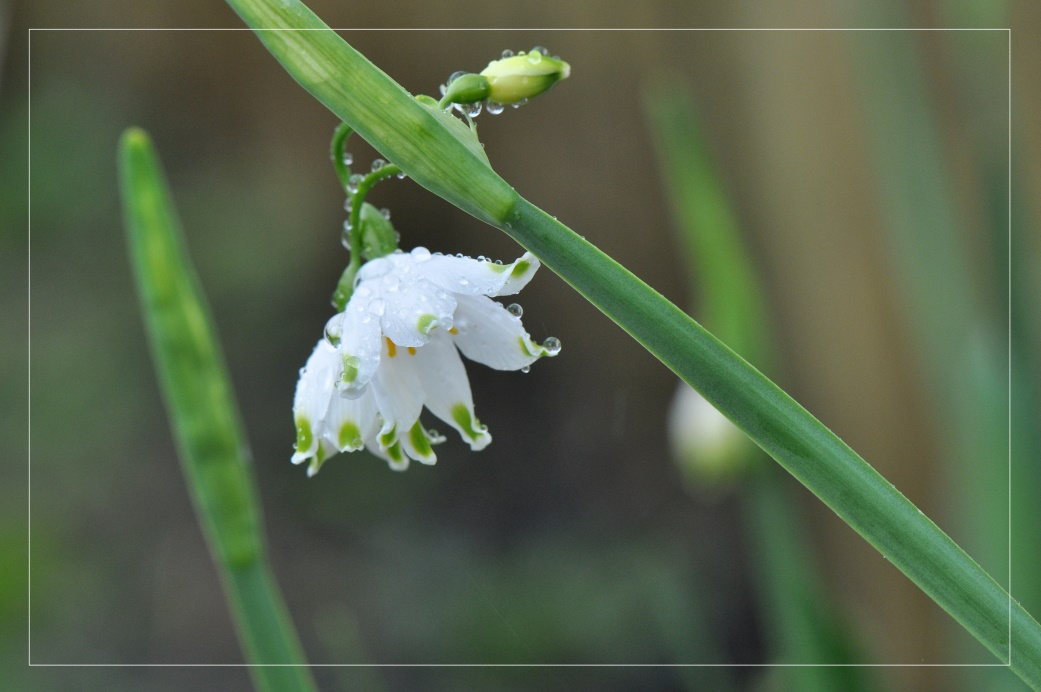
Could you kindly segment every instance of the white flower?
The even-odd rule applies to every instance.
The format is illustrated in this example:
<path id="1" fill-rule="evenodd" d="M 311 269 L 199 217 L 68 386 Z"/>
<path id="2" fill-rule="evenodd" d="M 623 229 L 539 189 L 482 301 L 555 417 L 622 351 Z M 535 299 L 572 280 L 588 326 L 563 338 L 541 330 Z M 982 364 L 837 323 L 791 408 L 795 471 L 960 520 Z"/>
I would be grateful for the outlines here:
<path id="1" fill-rule="evenodd" d="M 667 428 L 674 457 L 689 480 L 696 485 L 720 485 L 739 477 L 745 469 L 750 448 L 748 439 L 738 428 L 699 393 L 684 382 L 680 382 L 668 415 Z"/>
<path id="2" fill-rule="evenodd" d="M 423 407 L 460 432 L 473 451 L 485 448 L 492 437 L 476 418 L 468 378 L 458 350 L 469 358 L 499 370 L 522 370 L 544 355 L 555 356 L 560 350 L 559 340 L 550 338 L 543 346 L 533 342 L 523 326 L 516 308 L 511 311 L 489 297 L 514 294 L 526 285 L 540 265 L 530 252 L 508 265 L 458 256 L 445 256 L 418 246 L 409 253 L 398 252 L 365 263 L 358 273 L 353 294 L 344 312 L 332 317 L 300 376 L 293 405 L 298 441 L 291 461 L 298 464 L 310 459 L 308 474 L 313 476 L 324 461 L 337 452 L 366 448 L 398 470 L 407 468 L 410 459 L 431 465 L 437 460 L 431 446 L 445 439 L 425 429 L 419 419 Z"/>

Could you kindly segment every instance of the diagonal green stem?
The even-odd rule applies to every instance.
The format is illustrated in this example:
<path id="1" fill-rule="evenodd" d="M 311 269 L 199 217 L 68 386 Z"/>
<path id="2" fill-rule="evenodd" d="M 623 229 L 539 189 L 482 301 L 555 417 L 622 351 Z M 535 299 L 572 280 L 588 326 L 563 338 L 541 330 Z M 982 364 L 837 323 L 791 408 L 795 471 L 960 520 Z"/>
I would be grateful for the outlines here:
<path id="1" fill-rule="evenodd" d="M 657 292 L 577 234 L 515 193 L 454 133 L 450 125 L 422 105 L 336 35 L 303 4 L 295 0 L 227 0 L 298 82 L 423 186 L 515 238 L 712 403 L 956 619 L 1002 661 L 1033 686 L 1041 689 L 1041 628 L 1005 591 L 941 530 L 842 441 L 788 395 Z"/>
<path id="2" fill-rule="evenodd" d="M 191 497 L 229 600 L 233 617 L 247 659 L 252 665 L 249 671 L 260 690 L 314 690 L 314 685 L 295 632 L 269 566 L 262 535 L 260 507 L 246 441 L 223 358 L 202 291 L 183 243 L 181 231 L 157 156 L 146 133 L 132 128 L 122 138 L 119 155 L 121 185 L 130 254 L 154 361 L 178 445 L 182 467 Z"/>

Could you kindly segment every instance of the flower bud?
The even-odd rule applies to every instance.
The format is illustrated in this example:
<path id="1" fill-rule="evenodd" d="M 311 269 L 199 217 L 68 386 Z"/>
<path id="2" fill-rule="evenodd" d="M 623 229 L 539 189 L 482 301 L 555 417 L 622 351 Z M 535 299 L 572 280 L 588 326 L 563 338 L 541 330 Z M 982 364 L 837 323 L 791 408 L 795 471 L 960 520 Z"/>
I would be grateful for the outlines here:
<path id="1" fill-rule="evenodd" d="M 490 88 L 487 98 L 494 102 L 505 104 L 515 104 L 537 96 L 546 91 L 559 81 L 567 78 L 570 73 L 570 66 L 564 61 L 544 55 L 541 50 L 533 50 L 528 54 L 523 53 L 491 62 L 479 75 L 487 78 Z"/>

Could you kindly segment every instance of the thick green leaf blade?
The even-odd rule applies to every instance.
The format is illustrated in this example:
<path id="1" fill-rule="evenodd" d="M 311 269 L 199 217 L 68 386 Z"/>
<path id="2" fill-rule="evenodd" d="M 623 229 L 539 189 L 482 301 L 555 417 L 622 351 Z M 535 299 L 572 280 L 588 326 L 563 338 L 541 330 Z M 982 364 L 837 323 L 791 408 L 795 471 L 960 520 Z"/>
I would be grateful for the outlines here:
<path id="1" fill-rule="evenodd" d="M 289 664 L 250 668 L 257 686 L 264 690 L 314 690 L 301 648 L 267 562 L 261 530 L 260 509 L 246 441 L 223 358 L 205 299 L 185 248 L 179 225 L 156 152 L 145 132 L 131 128 L 122 138 L 119 155 L 122 195 L 130 254 L 155 365 L 180 453 L 181 464 L 196 511 L 222 578 L 247 661 L 254 664 Z"/>
<path id="2" fill-rule="evenodd" d="M 484 177 L 489 169 L 466 152 L 449 128 L 431 119 L 420 138 L 399 113 L 375 112 L 366 101 L 412 113 L 417 102 L 399 97 L 403 90 L 349 47 L 297 0 L 227 0 L 254 30 L 278 26 L 319 31 L 279 32 L 295 38 L 274 43 L 264 30 L 257 33 L 294 77 L 362 135 L 375 137 L 370 143 L 412 175 L 410 167 L 425 157 L 427 165 L 417 182 L 505 232 L 522 244 L 712 403 L 954 617 L 987 648 L 1033 686 L 1041 688 L 1041 627 L 1005 591 L 941 530 L 842 441 L 782 390 L 648 285 L 555 219 L 516 194 L 511 207 L 508 190 Z M 468 192 L 456 184 L 466 180 L 466 169 L 489 184 Z M 1016 641 L 1015 655 L 1010 654 L 1009 635 Z M 450 186 L 436 181 L 441 169 Z"/>

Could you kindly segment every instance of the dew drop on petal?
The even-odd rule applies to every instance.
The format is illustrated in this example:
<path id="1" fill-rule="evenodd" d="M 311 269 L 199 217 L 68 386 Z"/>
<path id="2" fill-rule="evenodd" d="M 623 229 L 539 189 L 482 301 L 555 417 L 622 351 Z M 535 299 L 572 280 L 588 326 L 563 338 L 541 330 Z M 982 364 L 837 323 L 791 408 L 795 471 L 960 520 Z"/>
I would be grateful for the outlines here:
<path id="1" fill-rule="evenodd" d="M 375 298 L 368 304 L 367 308 L 369 312 L 376 316 L 382 316 L 385 311 L 385 306 L 384 301 L 380 298 Z"/>
<path id="2" fill-rule="evenodd" d="M 467 73 L 464 71 L 457 71 L 452 73 L 448 79 L 447 84 L 451 85 L 450 84 L 460 77 Z"/>
<path id="3" fill-rule="evenodd" d="M 530 54 L 539 54 L 542 56 L 548 55 L 549 52 L 548 49 L 542 46 L 536 46 L 531 49 Z"/>
<path id="4" fill-rule="evenodd" d="M 528 102 L 528 98 L 523 98 L 511 104 L 514 109 L 518 108 L 524 105 Z"/>
<path id="5" fill-rule="evenodd" d="M 520 318 L 523 314 L 523 310 L 522 306 L 516 303 L 512 303 L 507 306 L 507 310 L 513 317 Z"/>
<path id="6" fill-rule="evenodd" d="M 404 171 L 400 171 L 396 174 L 396 178 L 400 180 L 400 179 L 404 179 L 406 177 L 406 173 Z"/>
<path id="7" fill-rule="evenodd" d="M 501 114 L 504 110 L 504 104 L 490 100 L 485 102 L 485 110 L 492 115 L 496 115 Z"/>
<path id="8" fill-rule="evenodd" d="M 481 102 L 475 102 L 477 103 L 465 104 L 463 107 L 463 112 L 468 116 L 472 118 L 478 116 L 481 112 L 483 106 Z"/>
<path id="9" fill-rule="evenodd" d="M 431 252 L 426 247 L 418 246 L 411 250 L 410 255 L 415 262 L 425 262 L 431 258 Z"/>
<path id="10" fill-rule="evenodd" d="M 536 50 L 529 53 L 527 58 L 529 63 L 534 65 L 540 63 L 542 59 L 542 54 Z"/>
<path id="11" fill-rule="evenodd" d="M 531 369 L 530 366 L 526 366 L 522 368 L 521 367 L 521 372 L 526 374 L 530 372 Z"/>
<path id="12" fill-rule="evenodd" d="M 503 261 L 500 259 L 496 259 L 495 262 L 495 264 L 499 265 L 503 265 Z"/>
<path id="13" fill-rule="evenodd" d="M 514 51 L 510 49 L 506 49 L 502 51 L 501 57 L 504 59 L 508 58 L 513 57 L 514 53 Z"/>
<path id="14" fill-rule="evenodd" d="M 334 348 L 340 345 L 342 333 L 342 319 L 341 315 L 336 315 L 326 323 L 324 334 L 324 338 Z"/>
<path id="15" fill-rule="evenodd" d="M 554 337 L 549 337 L 543 342 L 543 346 L 548 356 L 555 356 L 560 353 L 562 346 L 560 340 Z"/>

